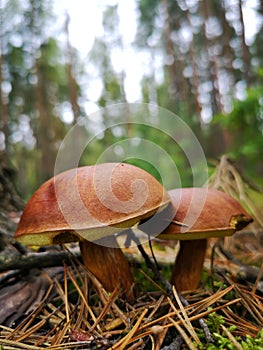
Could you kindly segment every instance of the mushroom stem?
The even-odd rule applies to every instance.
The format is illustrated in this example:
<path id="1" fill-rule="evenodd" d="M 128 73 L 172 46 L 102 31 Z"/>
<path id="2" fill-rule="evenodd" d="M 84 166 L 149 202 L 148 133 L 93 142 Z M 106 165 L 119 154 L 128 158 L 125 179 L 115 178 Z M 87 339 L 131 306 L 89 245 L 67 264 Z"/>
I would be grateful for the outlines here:
<path id="1" fill-rule="evenodd" d="M 121 291 L 129 301 L 130 300 L 134 299 L 134 281 L 128 262 L 114 237 L 112 237 L 112 243 L 110 247 L 99 244 L 94 243 L 86 240 L 80 242 L 80 249 L 83 261 L 85 266 L 96 276 L 103 286 L 107 292 L 112 292 L 119 285 Z"/>
<path id="2" fill-rule="evenodd" d="M 172 273 L 171 282 L 179 291 L 192 290 L 197 288 L 199 283 L 205 256 L 207 243 L 207 239 L 198 239 L 194 240 L 180 240 L 180 249 L 175 262 Z"/>

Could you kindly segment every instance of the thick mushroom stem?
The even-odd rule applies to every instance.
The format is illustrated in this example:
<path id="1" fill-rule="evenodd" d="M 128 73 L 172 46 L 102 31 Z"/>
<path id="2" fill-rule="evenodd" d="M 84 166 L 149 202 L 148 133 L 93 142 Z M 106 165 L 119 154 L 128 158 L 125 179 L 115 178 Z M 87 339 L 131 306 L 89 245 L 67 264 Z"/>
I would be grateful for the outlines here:
<path id="1" fill-rule="evenodd" d="M 180 240 L 180 249 L 175 262 L 172 272 L 171 283 L 176 286 L 177 290 L 182 291 L 189 290 L 193 290 L 197 288 L 199 283 L 202 269 L 205 257 L 207 243 L 207 239 L 198 239 L 194 240 Z"/>
<path id="2" fill-rule="evenodd" d="M 112 292 L 119 285 L 120 290 L 127 299 L 128 300 L 132 300 L 135 298 L 134 293 L 134 280 L 127 260 L 124 254 L 120 248 L 109 247 L 98 244 L 86 240 L 80 242 L 80 248 L 82 257 L 84 264 L 97 278 L 101 283 L 107 292 Z M 118 245 L 116 241 L 115 246 Z"/>

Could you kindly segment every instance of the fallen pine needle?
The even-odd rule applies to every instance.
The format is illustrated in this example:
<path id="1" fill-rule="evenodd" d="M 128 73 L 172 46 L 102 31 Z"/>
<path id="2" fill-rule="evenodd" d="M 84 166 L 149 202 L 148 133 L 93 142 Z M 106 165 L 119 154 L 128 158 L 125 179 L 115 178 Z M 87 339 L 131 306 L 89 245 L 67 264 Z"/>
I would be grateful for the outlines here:
<path id="1" fill-rule="evenodd" d="M 112 350 L 116 349 L 120 350 L 124 350 L 126 346 L 127 345 L 128 345 L 131 339 L 135 333 L 138 329 L 143 319 L 148 311 L 149 310 L 145 309 L 140 316 L 134 326 L 127 335 L 123 338 L 111 348 Z"/>
<path id="2" fill-rule="evenodd" d="M 171 322 L 180 334 L 186 343 L 189 349 L 192 350 L 198 350 L 196 346 L 195 346 L 191 340 L 187 335 L 185 331 L 184 331 L 180 325 L 171 318 L 169 317 L 170 322 Z"/>
<path id="3" fill-rule="evenodd" d="M 186 311 L 184 307 L 174 286 L 173 287 L 173 293 L 177 302 L 178 305 L 182 313 L 183 317 L 179 314 L 174 305 L 171 301 L 170 298 L 167 298 L 170 304 L 173 309 L 177 314 L 178 318 L 180 319 L 183 324 L 184 322 L 185 327 L 188 331 L 194 340 L 199 344 L 201 343 L 195 332 L 193 327 L 190 321 Z"/>

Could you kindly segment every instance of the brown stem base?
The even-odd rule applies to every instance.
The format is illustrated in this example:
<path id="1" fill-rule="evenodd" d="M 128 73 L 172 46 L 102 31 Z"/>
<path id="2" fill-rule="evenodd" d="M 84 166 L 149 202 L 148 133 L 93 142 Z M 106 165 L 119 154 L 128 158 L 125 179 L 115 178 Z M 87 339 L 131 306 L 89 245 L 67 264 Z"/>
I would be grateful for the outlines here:
<path id="1" fill-rule="evenodd" d="M 101 283 L 107 292 L 112 292 L 119 284 L 121 292 L 129 300 L 134 299 L 134 281 L 128 262 L 125 257 L 125 256 L 120 248 L 114 248 L 93 243 L 89 241 L 80 241 L 80 248 L 83 261 L 88 270 L 92 272 L 97 278 Z M 113 246 L 118 246 L 116 240 Z"/>
<path id="2" fill-rule="evenodd" d="M 173 268 L 171 280 L 171 283 L 176 286 L 177 290 L 181 291 L 190 290 L 196 289 L 199 285 L 201 273 L 205 256 L 207 241 L 206 239 L 198 239 L 196 240 L 185 240 L 180 241 L 180 249 Z"/>

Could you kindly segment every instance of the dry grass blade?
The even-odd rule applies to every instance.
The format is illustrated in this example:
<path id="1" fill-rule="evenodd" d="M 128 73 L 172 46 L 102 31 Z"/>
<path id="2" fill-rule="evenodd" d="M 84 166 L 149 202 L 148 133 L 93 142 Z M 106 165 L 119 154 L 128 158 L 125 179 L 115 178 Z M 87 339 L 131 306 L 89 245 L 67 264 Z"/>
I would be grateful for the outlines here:
<path id="1" fill-rule="evenodd" d="M 222 311 L 225 319 L 225 323 L 229 325 L 229 326 L 233 325 L 237 327 L 237 330 L 235 330 L 235 333 L 239 333 L 240 335 L 244 336 L 249 333 L 252 337 L 256 335 L 262 327 L 257 327 L 246 320 L 245 318 L 238 315 L 234 312 L 227 308 L 223 308 Z"/>
<path id="2" fill-rule="evenodd" d="M 180 325 L 171 318 L 169 318 L 169 319 L 174 326 L 181 335 L 187 345 L 190 350 L 198 350 L 196 346 L 195 346 L 191 340 L 187 335 L 185 331 L 182 329 Z"/>
<path id="3" fill-rule="evenodd" d="M 111 331 L 123 324 L 123 320 L 121 318 L 117 317 L 107 323 L 104 328 L 106 332 L 106 334 Z M 144 305 L 145 306 L 137 307 L 135 308 L 130 311 L 129 312 L 129 319 L 133 319 L 134 318 L 144 310 L 146 306 Z M 150 309 L 151 309 L 152 305 L 151 304 L 147 304 L 147 308 Z M 146 317 L 149 318 L 149 317 L 150 316 Z"/>
<path id="4" fill-rule="evenodd" d="M 222 290 L 219 290 L 210 296 L 202 300 L 202 299 L 196 303 L 189 306 L 192 310 L 189 310 L 189 314 L 194 313 L 192 312 L 196 313 L 200 312 L 202 310 L 206 309 L 210 306 L 221 300 L 227 294 L 234 288 L 234 285 L 231 285 Z"/>
<path id="5" fill-rule="evenodd" d="M 147 309 L 145 310 L 144 310 L 138 319 L 134 326 L 127 335 L 123 338 L 117 343 L 113 346 L 110 348 L 113 350 L 124 350 L 125 348 L 129 343 L 131 339 L 135 333 L 138 329 L 143 319 L 148 311 Z"/>
<path id="6" fill-rule="evenodd" d="M 163 296 L 162 294 L 161 296 L 157 302 L 156 302 L 154 307 L 150 314 L 149 313 L 148 319 L 152 319 L 155 314 L 163 302 L 165 298 L 164 294 Z"/>
<path id="7" fill-rule="evenodd" d="M 107 302 L 102 309 L 99 316 L 97 318 L 95 322 L 90 329 L 90 331 L 93 331 L 94 328 L 98 326 L 99 322 L 102 320 L 105 315 L 109 310 L 112 304 L 117 297 L 118 295 L 118 286 L 116 286 L 115 290 L 112 292 Z M 122 322 L 122 319 L 121 320 Z"/>
<path id="8" fill-rule="evenodd" d="M 149 282 L 159 290 L 165 295 L 166 293 L 166 291 L 162 288 L 149 276 L 142 270 L 140 270 L 140 271 Z"/>
<path id="9" fill-rule="evenodd" d="M 159 318 L 144 324 L 140 327 L 138 331 L 140 332 L 146 329 L 146 331 L 142 333 L 138 334 L 138 336 L 133 339 L 134 341 L 138 339 L 143 338 L 150 335 L 151 334 L 155 334 L 153 330 L 155 326 L 155 324 L 160 324 L 161 322 L 165 322 L 161 327 L 163 331 L 167 331 L 169 328 L 174 327 L 174 323 L 176 322 L 176 324 L 181 325 L 183 324 L 187 330 L 187 326 L 180 316 L 181 310 L 177 310 L 168 313 L 165 315 Z M 220 306 L 211 309 L 197 315 L 196 315 L 189 317 L 189 321 L 191 322 L 196 321 L 201 318 L 203 318 L 209 315 L 210 314 L 214 313 L 223 309 L 224 310 L 228 309 L 230 306 L 241 300 L 239 299 L 235 299 L 237 300 L 232 300 Z M 179 320 L 168 323 L 165 323 L 169 320 L 170 322 L 173 316 L 178 316 Z"/>
<path id="10" fill-rule="evenodd" d="M 87 350 L 88 349 L 90 348 L 90 342 L 84 341 L 80 342 L 82 343 L 78 342 L 73 342 L 61 344 L 55 345 L 51 345 L 53 346 L 48 347 L 48 349 L 57 350 L 61 350 L 65 349 L 66 350 L 70 349 L 74 349 L 74 350 L 78 348 L 83 349 L 85 345 Z"/>
<path id="11" fill-rule="evenodd" d="M 144 344 L 144 340 L 142 339 L 139 340 L 139 341 L 129 347 L 127 350 L 132 350 L 141 349 Z M 152 349 L 152 350 L 156 350 L 154 347 L 154 343 Z"/>
<path id="12" fill-rule="evenodd" d="M 70 321 L 70 314 L 68 300 L 68 292 L 67 275 L 67 267 L 64 263 L 64 293 L 63 297 L 65 306 L 66 316 L 67 323 L 71 322 Z"/>
<path id="13" fill-rule="evenodd" d="M 62 344 L 62 341 L 65 336 L 70 329 L 70 321 L 69 323 L 63 324 L 63 325 L 53 337 L 51 341 L 51 345 L 57 345 Z"/>
<path id="14" fill-rule="evenodd" d="M 175 297 L 177 303 L 181 311 L 183 317 L 182 318 L 171 301 L 170 298 L 167 298 L 169 303 L 174 311 L 175 311 L 178 317 L 184 325 L 187 330 L 194 340 L 199 344 L 201 343 L 195 332 L 193 327 L 190 321 L 186 311 L 174 286 L 173 287 L 173 293 Z"/>
<path id="15" fill-rule="evenodd" d="M 162 333 L 161 331 L 157 337 L 156 342 L 156 349 L 154 350 L 160 350 L 163 343 L 167 334 L 169 327 L 165 328 L 165 326 L 168 322 L 168 318 L 163 321 L 161 326 L 162 326 L 163 329 Z"/>
<path id="16" fill-rule="evenodd" d="M 3 345 L 6 347 L 4 348 L 5 350 L 8 348 L 5 346 L 11 346 L 12 348 L 13 349 L 18 350 L 18 349 L 35 350 L 40 350 L 40 348 L 38 347 L 26 344 L 20 343 L 16 341 L 5 339 L 1 339 L 1 345 Z"/>
<path id="17" fill-rule="evenodd" d="M 79 306 L 78 311 L 77 318 L 74 325 L 75 329 L 78 329 L 86 326 L 89 328 L 91 327 L 89 322 L 88 321 L 88 317 L 89 313 L 85 306 L 85 305 L 82 301 Z M 85 300 L 88 300 L 89 298 L 89 297 L 88 276 L 84 276 L 84 277 L 82 280 L 82 293 L 83 295 Z"/>
<path id="18" fill-rule="evenodd" d="M 32 327 L 26 332 L 15 340 L 19 342 L 20 342 L 34 334 L 36 334 L 38 330 L 39 330 L 45 325 L 46 321 L 45 319 L 43 320 L 42 320 Z"/>
<path id="19" fill-rule="evenodd" d="M 84 269 L 86 273 L 88 273 L 90 278 L 92 282 L 92 284 L 95 289 L 97 293 L 99 298 L 103 305 L 108 305 L 109 301 L 110 298 L 108 294 L 94 275 L 92 275 L 83 265 L 83 269 Z M 129 325 L 128 317 L 125 316 L 125 315 L 116 304 L 117 303 L 113 302 L 111 304 L 112 309 L 116 315 L 120 316 L 119 317 L 125 325 L 127 328 Z"/>
<path id="20" fill-rule="evenodd" d="M 220 306 L 212 308 L 196 315 L 194 315 L 190 317 L 188 317 L 191 322 L 207 316 L 212 313 L 219 311 L 223 309 L 226 309 L 232 305 L 240 301 L 242 299 L 238 299 L 232 300 Z M 160 317 L 155 319 L 154 320 L 144 324 L 141 328 L 140 326 L 140 331 L 144 329 L 150 328 L 156 324 L 160 324 L 161 322 L 166 321 L 169 317 L 173 317 L 177 315 L 177 314 L 181 312 L 181 310 L 177 310 L 175 311 L 171 311 Z M 167 327 L 171 327 L 171 324 L 167 324 L 162 326 L 165 330 Z M 178 323 L 181 324 L 180 320 Z"/>
<path id="21" fill-rule="evenodd" d="M 92 309 L 89 305 L 86 298 L 85 297 L 75 278 L 68 269 L 68 273 L 67 271 L 69 277 L 77 291 L 79 296 L 84 304 L 88 312 L 91 316 L 94 323 L 96 322 L 96 317 L 92 310 Z M 100 327 L 98 325 L 98 330 L 101 331 Z"/>
<path id="22" fill-rule="evenodd" d="M 119 318 L 116 318 L 112 320 L 105 325 L 105 327 L 104 327 L 106 332 L 109 332 L 115 329 L 123 324 L 123 323 L 122 319 L 118 317 Z M 136 313 L 131 313 L 131 316 L 134 316 L 135 314 Z"/>
<path id="23" fill-rule="evenodd" d="M 242 303 L 243 305 L 250 314 L 259 324 L 263 324 L 263 320 L 262 309 L 261 310 L 259 309 L 257 304 L 254 301 L 254 297 L 252 296 L 248 293 L 244 291 L 236 285 L 235 286 L 235 290 L 238 296 L 242 299 Z"/>

